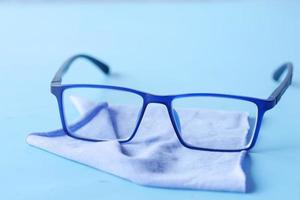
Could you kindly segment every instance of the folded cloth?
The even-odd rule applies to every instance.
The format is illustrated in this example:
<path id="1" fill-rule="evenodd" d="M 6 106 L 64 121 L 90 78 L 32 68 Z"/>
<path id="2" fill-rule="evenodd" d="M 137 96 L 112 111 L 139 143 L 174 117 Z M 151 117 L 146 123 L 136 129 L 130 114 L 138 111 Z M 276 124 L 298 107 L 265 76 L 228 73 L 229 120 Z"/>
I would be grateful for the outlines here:
<path id="1" fill-rule="evenodd" d="M 170 122 L 167 110 L 163 106 L 153 105 L 148 106 L 139 128 L 134 138 L 129 143 L 120 143 L 116 140 L 96 142 L 85 141 L 68 136 L 62 129 L 44 133 L 32 133 L 26 138 L 29 144 L 61 156 L 95 168 L 115 175 L 139 184 L 149 186 L 173 188 L 199 189 L 223 191 L 246 192 L 246 176 L 243 166 L 245 162 L 246 151 L 230 153 L 193 150 L 185 147 L 180 143 Z M 115 132 L 114 124 L 112 120 L 111 114 L 122 118 L 118 125 L 124 128 L 128 126 L 133 107 L 117 105 L 108 107 L 107 103 L 97 104 L 87 101 L 83 99 L 74 97 L 73 102 L 80 113 L 82 117 L 77 123 L 80 124 L 79 130 L 79 134 L 96 134 L 96 129 L 109 135 L 106 137 L 111 137 Z M 220 110 L 221 114 L 216 111 L 212 112 L 205 110 L 181 110 L 179 115 L 194 116 L 196 114 L 203 115 L 203 120 L 208 120 L 205 124 L 210 124 L 209 120 L 219 120 L 220 127 L 226 127 L 226 123 L 234 124 L 234 135 L 240 139 L 229 141 L 232 147 L 232 141 L 245 141 L 249 127 L 248 122 L 248 114 L 241 112 L 231 112 L 225 113 Z M 183 129 L 189 120 L 180 122 Z M 207 130 L 215 127 L 208 126 L 203 129 Z M 203 141 L 210 142 L 209 138 L 203 138 Z M 91 117 L 91 113 L 93 113 L 93 118 L 86 120 Z"/>

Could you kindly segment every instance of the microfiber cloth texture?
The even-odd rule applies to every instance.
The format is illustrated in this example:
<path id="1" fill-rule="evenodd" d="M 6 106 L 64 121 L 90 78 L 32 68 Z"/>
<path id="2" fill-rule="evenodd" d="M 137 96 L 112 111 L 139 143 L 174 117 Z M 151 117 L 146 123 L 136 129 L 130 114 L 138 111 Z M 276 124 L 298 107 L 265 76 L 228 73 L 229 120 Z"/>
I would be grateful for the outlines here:
<path id="1" fill-rule="evenodd" d="M 158 187 L 188 189 L 195 189 L 219 191 L 246 192 L 246 173 L 243 167 L 246 159 L 246 151 L 236 152 L 215 152 L 195 150 L 184 147 L 177 138 L 173 127 L 170 121 L 168 113 L 165 107 L 157 104 L 150 104 L 147 108 L 142 121 L 134 138 L 127 143 L 120 143 L 116 140 L 108 141 L 93 142 L 76 139 L 67 135 L 63 129 L 47 132 L 30 134 L 27 138 L 27 142 L 31 145 L 66 158 L 123 178 L 141 185 Z M 179 111 L 183 114 L 186 114 L 187 118 L 196 115 L 194 114 L 203 115 L 203 120 L 207 120 L 207 123 L 203 123 L 204 129 L 208 131 L 216 127 L 209 126 L 209 120 L 219 120 L 218 130 L 221 128 L 226 129 L 231 128 L 234 136 L 240 139 L 231 141 L 240 141 L 241 137 L 246 140 L 249 127 L 247 113 L 241 112 L 224 113 L 220 114 L 216 112 L 210 113 L 210 111 L 190 109 Z M 101 126 L 101 130 L 113 134 L 112 122 L 108 112 L 113 111 L 116 117 L 121 110 L 123 114 L 118 116 L 124 120 L 119 120 L 119 126 L 127 127 L 126 121 L 130 119 L 131 107 L 119 105 L 116 106 L 112 105 L 110 110 L 103 108 L 86 127 L 81 130 L 87 134 L 91 133 L 96 126 Z M 80 98 L 74 98 L 74 103 L 78 111 L 83 118 L 95 107 L 95 103 L 90 102 Z M 181 126 L 185 127 L 189 121 L 181 121 Z M 209 142 L 209 138 L 203 138 L 203 141 Z M 127 117 L 124 113 L 128 113 Z"/>

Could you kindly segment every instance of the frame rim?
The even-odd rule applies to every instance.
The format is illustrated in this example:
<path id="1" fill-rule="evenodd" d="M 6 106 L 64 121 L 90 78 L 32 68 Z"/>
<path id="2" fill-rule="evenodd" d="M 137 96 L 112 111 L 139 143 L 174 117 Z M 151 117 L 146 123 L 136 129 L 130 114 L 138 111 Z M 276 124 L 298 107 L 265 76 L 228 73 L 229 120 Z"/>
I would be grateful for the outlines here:
<path id="1" fill-rule="evenodd" d="M 134 93 L 140 95 L 143 99 L 143 112 L 141 113 L 140 122 L 144 114 L 146 108 L 149 103 L 150 102 L 163 104 L 167 107 L 171 121 L 177 135 L 178 136 L 177 127 L 174 123 L 175 123 L 173 114 L 171 111 L 172 105 L 172 101 L 177 98 L 189 97 L 190 96 L 211 96 L 228 98 L 237 99 L 241 100 L 248 101 L 255 103 L 258 108 L 258 120 L 254 137 L 252 140 L 250 145 L 244 149 L 234 150 L 233 151 L 227 150 L 213 150 L 202 148 L 195 148 L 198 150 L 215 151 L 236 152 L 251 149 L 255 145 L 261 125 L 263 117 L 265 112 L 273 108 L 279 101 L 289 86 L 291 85 L 293 76 L 293 65 L 290 61 L 283 64 L 273 72 L 273 80 L 279 82 L 285 71 L 287 71 L 287 74 L 277 87 L 271 94 L 267 99 L 263 99 L 251 97 L 242 96 L 238 95 L 233 95 L 213 93 L 193 93 L 173 95 L 156 95 L 129 88 L 117 86 L 104 85 L 82 84 L 68 84 L 62 85 L 62 78 L 69 69 L 73 62 L 79 59 L 84 59 L 88 61 L 98 68 L 103 74 L 108 76 L 111 74 L 110 67 L 106 64 L 95 58 L 86 54 L 78 54 L 71 57 L 67 60 L 62 65 L 55 74 L 51 82 L 51 93 L 55 95 L 57 99 L 58 103 L 60 116 L 64 130 L 68 134 L 64 120 L 63 105 L 62 94 L 65 89 L 73 87 L 86 87 L 105 88 L 116 89 Z M 189 146 L 185 145 L 182 140 L 178 137 L 181 144 L 190 149 L 196 149 Z M 125 142 L 129 141 L 134 137 L 135 133 Z M 77 138 L 84 140 L 90 141 L 83 138 Z M 137 125 L 135 132 L 139 129 Z M 76 137 L 69 135 L 72 137 L 76 138 Z"/>
<path id="2" fill-rule="evenodd" d="M 265 112 L 273 107 L 272 101 L 253 97 L 214 93 L 188 93 L 173 95 L 158 95 L 152 94 L 138 90 L 120 86 L 105 85 L 93 84 L 63 84 L 59 85 L 51 85 L 51 91 L 54 96 L 56 96 L 58 102 L 61 121 L 64 130 L 68 136 L 86 141 L 95 142 L 108 141 L 110 140 L 100 140 L 84 138 L 72 135 L 69 131 L 66 125 L 66 120 L 64 111 L 63 100 L 63 94 L 65 90 L 72 88 L 90 88 L 109 89 L 128 92 L 138 95 L 142 98 L 142 106 L 133 131 L 130 136 L 117 142 L 124 143 L 128 142 L 133 139 L 137 132 L 140 125 L 148 104 L 153 103 L 163 104 L 167 109 L 171 123 L 178 139 L 183 146 L 189 148 L 189 149 L 200 150 L 215 152 L 238 152 L 251 149 L 255 144 L 257 140 L 258 134 L 260 130 L 262 120 Z M 227 98 L 234 99 L 251 102 L 255 104 L 257 108 L 257 120 L 255 130 L 251 139 L 249 143 L 245 148 L 233 149 L 213 149 L 209 148 L 197 147 L 189 144 L 183 140 L 180 134 L 174 118 L 173 111 L 172 113 L 173 105 L 172 107 L 173 100 L 183 98 L 194 97 L 198 97 L 210 96 L 209 97 Z"/>

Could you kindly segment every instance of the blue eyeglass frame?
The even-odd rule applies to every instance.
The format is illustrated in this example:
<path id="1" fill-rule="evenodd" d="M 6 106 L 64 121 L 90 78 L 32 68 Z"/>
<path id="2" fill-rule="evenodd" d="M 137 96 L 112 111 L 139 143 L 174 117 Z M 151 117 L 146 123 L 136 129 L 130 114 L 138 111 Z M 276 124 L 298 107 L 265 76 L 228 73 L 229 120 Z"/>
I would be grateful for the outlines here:
<path id="1" fill-rule="evenodd" d="M 58 103 L 60 116 L 63 129 L 67 135 L 74 138 L 94 142 L 104 141 L 102 140 L 96 140 L 78 137 L 71 134 L 66 125 L 63 102 L 63 93 L 66 89 L 73 88 L 97 88 L 117 90 L 136 94 L 142 97 L 143 101 L 143 105 L 134 130 L 131 136 L 125 140 L 119 140 L 120 143 L 129 142 L 135 135 L 139 127 L 148 104 L 153 103 L 159 103 L 165 105 L 167 108 L 170 119 L 178 139 L 183 146 L 191 149 L 208 151 L 221 152 L 237 152 L 253 148 L 256 143 L 263 118 L 265 112 L 273 108 L 279 101 L 289 86 L 292 82 L 293 72 L 293 64 L 289 62 L 282 65 L 274 72 L 273 77 L 274 81 L 279 81 L 279 80 L 286 70 L 287 71 L 286 75 L 279 85 L 271 94 L 267 99 L 262 99 L 250 97 L 224 94 L 206 93 L 195 93 L 172 95 L 156 95 L 124 87 L 105 85 L 83 84 L 66 84 L 62 85 L 62 77 L 68 70 L 74 61 L 78 59 L 85 59 L 89 61 L 99 68 L 105 75 L 110 75 L 110 69 L 106 64 L 91 56 L 83 54 L 79 54 L 70 58 L 59 68 L 51 82 L 51 92 L 56 98 Z M 239 149 L 215 149 L 196 147 L 189 144 L 184 141 L 181 136 L 176 123 L 176 117 L 174 114 L 172 106 L 172 101 L 177 98 L 194 97 L 204 97 L 214 97 L 235 99 L 254 103 L 257 107 L 258 112 L 257 115 L 257 120 L 255 130 L 252 139 L 247 147 Z"/>

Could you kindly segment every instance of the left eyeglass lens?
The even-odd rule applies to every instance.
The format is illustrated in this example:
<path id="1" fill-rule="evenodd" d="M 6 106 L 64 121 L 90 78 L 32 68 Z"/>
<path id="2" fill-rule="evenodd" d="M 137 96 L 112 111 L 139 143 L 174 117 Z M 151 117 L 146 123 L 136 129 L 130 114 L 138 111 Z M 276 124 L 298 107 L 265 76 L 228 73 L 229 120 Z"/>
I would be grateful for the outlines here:
<path id="1" fill-rule="evenodd" d="M 131 137 L 137 125 L 141 110 L 143 105 L 143 101 L 142 97 L 134 93 L 121 90 L 102 88 L 97 88 L 77 87 L 75 88 L 69 88 L 64 90 L 63 95 L 63 108 L 66 128 L 71 135 L 79 138 L 99 141 L 104 140 L 126 140 Z"/>

